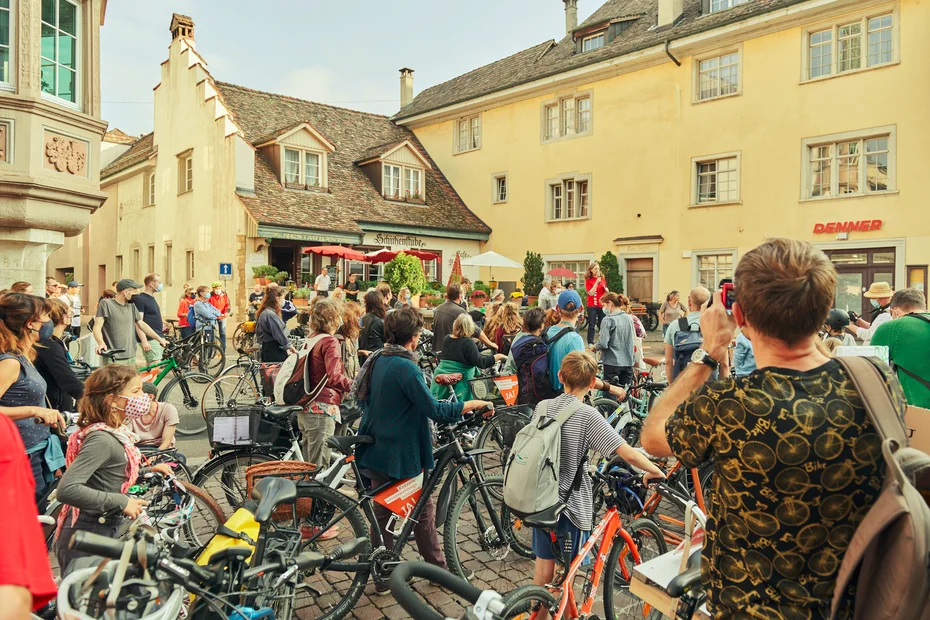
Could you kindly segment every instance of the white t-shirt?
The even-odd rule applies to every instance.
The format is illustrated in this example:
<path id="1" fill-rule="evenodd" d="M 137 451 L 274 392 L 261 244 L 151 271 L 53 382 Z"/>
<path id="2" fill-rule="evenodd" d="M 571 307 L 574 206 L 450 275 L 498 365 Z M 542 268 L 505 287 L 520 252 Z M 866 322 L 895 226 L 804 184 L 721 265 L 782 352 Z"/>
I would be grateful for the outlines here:
<path id="1" fill-rule="evenodd" d="M 329 290 L 331 282 L 331 278 L 327 275 L 320 275 L 316 278 L 315 283 L 317 292 L 324 292 Z"/>
<path id="2" fill-rule="evenodd" d="M 59 297 L 59 299 L 70 306 L 72 310 L 71 319 L 71 327 L 80 327 L 81 323 L 81 318 L 82 304 L 79 295 L 71 296 L 68 292 Z"/>
<path id="3" fill-rule="evenodd" d="M 870 328 L 858 328 L 857 333 L 858 337 L 863 340 L 863 346 L 869 346 L 870 341 L 876 330 L 879 326 L 888 321 L 892 320 L 890 313 L 886 311 L 880 314 L 871 324 Z"/>

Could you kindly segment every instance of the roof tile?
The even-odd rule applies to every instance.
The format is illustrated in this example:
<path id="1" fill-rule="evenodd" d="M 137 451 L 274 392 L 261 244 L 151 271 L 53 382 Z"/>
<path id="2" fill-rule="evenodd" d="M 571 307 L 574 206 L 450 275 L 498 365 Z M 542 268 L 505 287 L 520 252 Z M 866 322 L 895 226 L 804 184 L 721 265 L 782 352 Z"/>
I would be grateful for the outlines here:
<path id="1" fill-rule="evenodd" d="M 147 159 L 155 152 L 154 143 L 154 131 L 141 137 L 125 152 L 100 171 L 100 176 L 101 180 L 113 175 L 141 162 Z"/>

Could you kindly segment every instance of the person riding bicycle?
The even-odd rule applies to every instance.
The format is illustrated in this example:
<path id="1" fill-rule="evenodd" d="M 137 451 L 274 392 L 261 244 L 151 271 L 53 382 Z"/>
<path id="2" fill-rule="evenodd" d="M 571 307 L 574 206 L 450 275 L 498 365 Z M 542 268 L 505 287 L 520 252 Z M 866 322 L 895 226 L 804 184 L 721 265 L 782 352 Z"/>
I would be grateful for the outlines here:
<path id="1" fill-rule="evenodd" d="M 66 460 L 68 467 L 58 484 L 57 497 L 63 505 L 56 534 L 58 563 L 63 573 L 72 559 L 85 554 L 69 550 L 70 539 L 76 531 L 89 531 L 115 539 L 124 516 L 134 519 L 141 514 L 147 502 L 130 497 L 126 493 L 139 477 L 141 456 L 136 445 L 137 438 L 125 423 L 150 412 L 151 401 L 143 391 L 141 378 L 134 368 L 121 365 L 109 365 L 93 372 L 85 383 L 85 393 L 78 406 L 80 416 L 78 422 L 79 430 L 69 438 Z M 172 470 L 167 464 L 151 466 L 151 470 L 169 476 Z"/>
<path id="2" fill-rule="evenodd" d="M 596 409 L 584 404 L 583 399 L 595 385 L 598 365 L 592 354 L 586 351 L 574 351 L 563 357 L 558 375 L 566 392 L 554 399 L 540 402 L 535 413 L 553 419 L 570 407 L 575 409 L 560 430 L 560 466 L 558 474 L 560 497 L 566 497 L 567 510 L 559 517 L 556 534 L 561 550 L 561 559 L 568 567 L 592 530 L 593 512 L 592 482 L 590 476 L 586 476 L 588 453 L 591 449 L 605 456 L 618 455 L 628 463 L 646 472 L 643 478 L 644 483 L 665 478 L 665 474 L 643 454 L 626 443 L 618 433 Z M 537 557 L 533 583 L 543 586 L 553 581 L 556 556 L 549 533 L 543 530 L 533 529 L 533 550 Z M 548 615 L 544 608 L 536 619 L 542 620 Z M 580 483 L 575 487 L 578 470 L 582 472 Z"/>
<path id="3" fill-rule="evenodd" d="M 74 412 L 76 400 L 82 397 L 84 390 L 84 385 L 75 374 L 68 360 L 67 349 L 61 338 L 69 327 L 71 309 L 62 300 L 48 299 L 51 333 L 46 335 L 49 324 L 43 325 L 41 336 L 46 336 L 37 343 L 35 348 L 37 355 L 35 366 L 47 383 L 46 398 L 50 407 L 59 411 Z"/>

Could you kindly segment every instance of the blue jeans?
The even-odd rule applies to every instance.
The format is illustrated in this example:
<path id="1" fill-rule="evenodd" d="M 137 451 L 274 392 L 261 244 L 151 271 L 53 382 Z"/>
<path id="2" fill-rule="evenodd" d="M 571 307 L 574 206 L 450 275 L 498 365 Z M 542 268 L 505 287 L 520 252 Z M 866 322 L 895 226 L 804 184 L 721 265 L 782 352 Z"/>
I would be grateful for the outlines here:
<path id="1" fill-rule="evenodd" d="M 44 513 L 47 504 L 48 484 L 46 481 L 45 474 L 47 468 L 45 464 L 45 450 L 40 450 L 28 455 L 31 468 L 35 483 L 35 500 L 39 514 Z M 51 435 L 51 440 L 57 440 L 56 435 Z"/>
<path id="2" fill-rule="evenodd" d="M 662 324 L 662 331 L 663 339 L 668 330 L 669 326 L 668 324 Z"/>

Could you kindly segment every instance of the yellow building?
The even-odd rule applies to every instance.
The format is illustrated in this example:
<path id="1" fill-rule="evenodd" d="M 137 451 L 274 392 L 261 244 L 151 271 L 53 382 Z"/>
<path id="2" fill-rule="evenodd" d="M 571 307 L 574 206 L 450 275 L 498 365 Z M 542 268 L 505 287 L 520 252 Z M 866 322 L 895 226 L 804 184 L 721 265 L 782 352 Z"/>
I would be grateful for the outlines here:
<path id="1" fill-rule="evenodd" d="M 567 34 L 423 91 L 393 118 L 414 132 L 465 201 L 494 231 L 486 248 L 520 260 L 528 249 L 543 254 L 547 267 L 566 266 L 581 276 L 587 263 L 606 252 L 616 252 L 630 296 L 660 302 L 668 291 L 702 284 L 712 288 L 731 272 L 740 256 L 770 235 L 809 240 L 830 253 L 841 275 L 836 305 L 858 310 L 862 307 L 861 289 L 876 280 L 924 288 L 930 256 L 930 223 L 925 200 L 916 193 L 926 173 L 920 170 L 930 159 L 930 36 L 930 4 L 916 0 L 610 0 L 578 27 L 576 0 L 565 0 Z M 519 280 L 519 270 L 494 270 L 500 280 Z"/>

